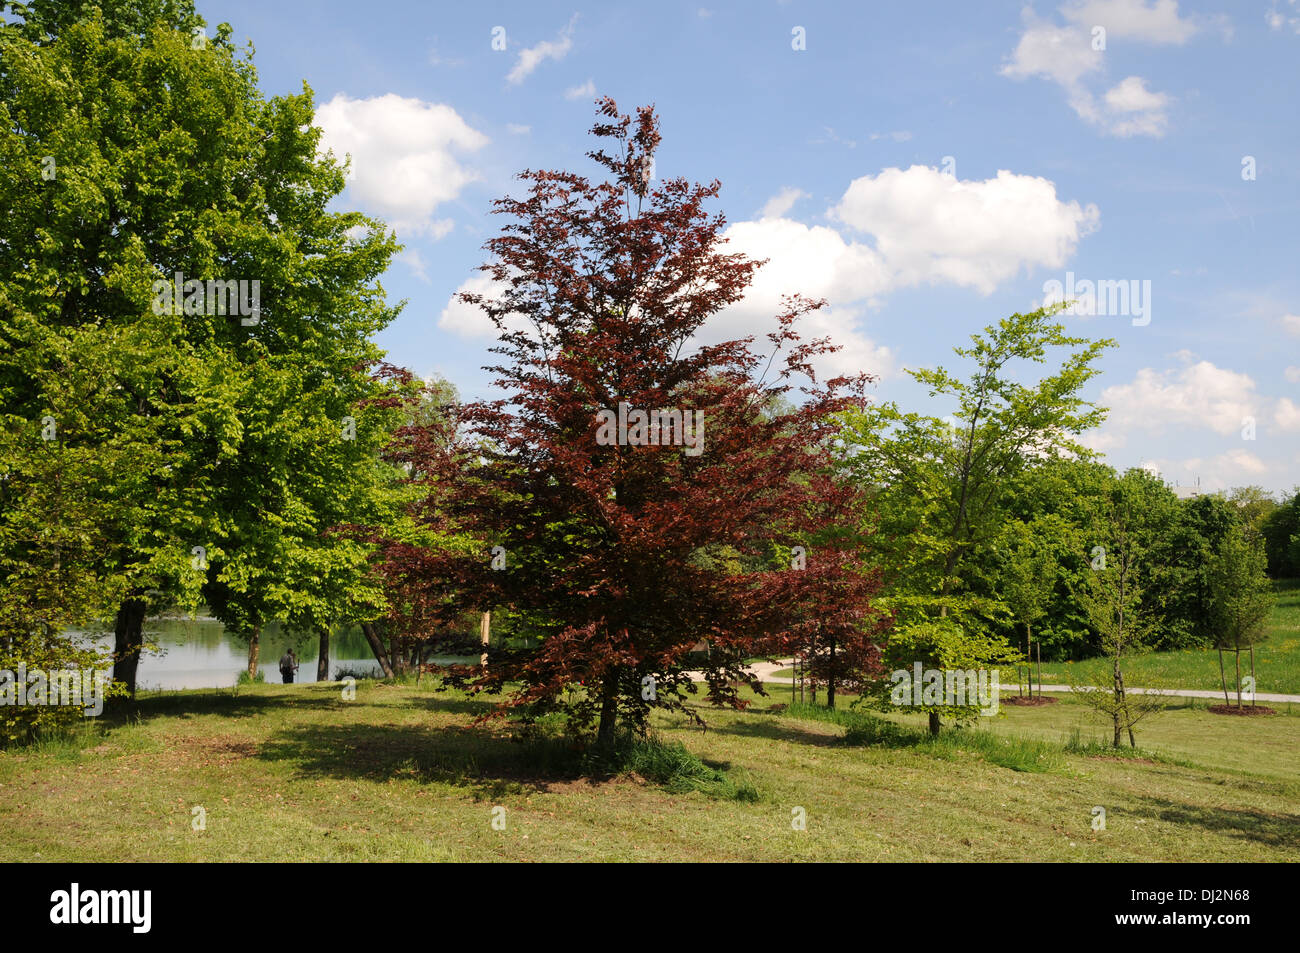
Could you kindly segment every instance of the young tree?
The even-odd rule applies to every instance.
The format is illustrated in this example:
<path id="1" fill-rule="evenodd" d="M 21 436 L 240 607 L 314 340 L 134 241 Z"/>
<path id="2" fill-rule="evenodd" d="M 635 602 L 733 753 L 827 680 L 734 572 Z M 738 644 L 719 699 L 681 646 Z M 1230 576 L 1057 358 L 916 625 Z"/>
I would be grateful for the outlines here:
<path id="1" fill-rule="evenodd" d="M 1052 455 L 1090 456 L 1074 438 L 1104 420 L 1104 411 L 1079 397 L 1080 388 L 1098 372 L 1093 363 L 1112 340 L 1093 341 L 1065 334 L 1064 326 L 1051 320 L 1060 307 L 1013 315 L 971 337 L 973 346 L 954 350 L 975 364 L 969 380 L 961 380 L 942 368 L 909 371 L 912 377 L 929 388 L 930 394 L 956 403 L 949 419 L 903 411 L 890 401 L 845 416 L 846 463 L 870 491 L 881 516 L 877 562 L 891 568 L 886 576 L 891 607 L 905 610 L 901 619 L 921 622 L 955 613 L 967 629 L 984 625 L 977 617 L 991 608 L 969 595 L 964 560 L 1000 532 L 1007 486 L 1018 476 Z M 1067 349 L 1058 369 L 1033 383 L 1021 383 L 1015 373 L 1046 362 L 1051 348 Z M 930 730 L 939 732 L 941 712 L 930 711 Z"/>
<path id="2" fill-rule="evenodd" d="M 1164 707 L 1161 695 L 1127 695 L 1122 667 L 1126 658 L 1143 650 L 1151 640 L 1151 623 L 1143 609 L 1141 577 L 1144 567 L 1145 553 L 1133 528 L 1135 523 L 1133 485 L 1145 476 L 1139 471 L 1131 471 L 1110 496 L 1105 517 L 1108 530 L 1106 544 L 1093 547 L 1090 580 L 1080 594 L 1084 608 L 1100 639 L 1102 649 L 1111 666 L 1111 689 L 1071 686 L 1078 697 L 1109 720 L 1113 729 L 1113 747 L 1120 748 L 1123 733 L 1127 732 L 1131 747 L 1136 747 L 1134 728 L 1139 721 Z"/>
<path id="3" fill-rule="evenodd" d="M 758 263 L 719 249 L 724 218 L 704 210 L 721 186 L 652 180 L 653 156 L 661 140 L 656 115 L 646 106 L 631 120 L 609 98 L 599 101 L 593 158 L 609 175 L 602 183 L 565 171 L 524 171 L 527 197 L 499 199 L 494 209 L 510 221 L 489 245 L 494 293 L 463 297 L 485 311 L 500 331 L 498 382 L 508 397 L 461 408 L 464 432 L 451 443 L 412 427 L 402 452 L 452 526 L 485 542 L 472 559 L 448 552 L 412 553 L 424 566 L 404 579 L 430 588 L 424 604 L 450 622 L 468 610 L 508 607 L 526 621 L 510 646 L 492 647 L 487 668 L 467 674 L 481 690 L 517 686 L 507 705 L 528 715 L 563 709 L 576 729 L 596 722 L 598 745 L 612 745 L 618 728 L 643 729 L 652 706 L 685 710 L 683 693 L 693 693 L 686 656 L 702 640 L 711 646 L 704 672 L 711 701 L 740 706 L 736 688 L 749 653 L 802 635 L 815 624 L 834 628 L 841 640 L 869 627 L 873 578 L 859 571 L 852 539 L 835 537 L 804 519 L 844 512 L 851 489 L 836 480 L 830 456 L 831 417 L 859 402 L 866 377 L 817 383 L 811 363 L 832 348 L 826 341 L 801 342 L 794 325 L 821 304 L 792 297 L 781 312 L 765 358 L 751 349 L 751 338 L 703 346 L 695 338 L 709 317 L 741 298 Z M 803 567 L 768 568 L 770 554 L 805 547 Z M 797 390 L 799 405 L 787 412 L 762 413 Z"/>
<path id="4" fill-rule="evenodd" d="M 1001 567 L 1001 598 L 1018 624 L 1024 627 L 1026 665 L 1027 674 L 1031 668 L 1035 626 L 1045 616 L 1057 582 L 1059 563 L 1050 542 L 1064 535 L 1066 529 L 1058 517 L 1044 516 L 1027 523 L 1011 522 L 1006 525 L 998 547 L 1005 557 Z M 1033 697 L 1031 681 L 1029 695 Z"/>
<path id="5" fill-rule="evenodd" d="M 1250 676 L 1254 679 L 1253 649 L 1267 637 L 1265 626 L 1275 600 L 1273 588 L 1265 573 L 1266 559 L 1261 541 L 1249 539 L 1241 528 L 1235 528 L 1221 543 L 1218 554 L 1211 560 L 1209 575 L 1209 601 L 1225 703 L 1230 704 L 1224 676 L 1223 653 L 1227 649 L 1235 653 L 1237 706 L 1241 708 L 1241 651 L 1248 648 L 1250 654 Z"/>

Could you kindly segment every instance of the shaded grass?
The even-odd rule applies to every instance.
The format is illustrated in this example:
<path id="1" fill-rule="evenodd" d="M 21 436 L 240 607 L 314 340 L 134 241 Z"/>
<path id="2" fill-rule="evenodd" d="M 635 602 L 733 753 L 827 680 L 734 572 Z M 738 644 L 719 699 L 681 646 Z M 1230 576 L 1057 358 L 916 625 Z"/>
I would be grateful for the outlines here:
<path id="1" fill-rule="evenodd" d="M 570 770 L 575 757 L 560 738 L 521 742 L 494 728 L 470 725 L 489 701 L 412 685 L 370 681 L 358 684 L 356 701 L 342 702 L 337 686 L 313 684 L 143 695 L 138 705 L 73 738 L 0 754 L 0 860 L 137 861 L 421 861 L 980 860 L 1203 861 L 1247 853 L 1258 862 L 1300 860 L 1300 765 L 1294 764 L 1300 718 L 1226 719 L 1189 706 L 1152 719 L 1139 744 L 1189 751 L 1189 765 L 1069 752 L 1066 737 L 1087 712 L 1069 700 L 1046 709 L 1014 710 L 975 729 L 951 730 L 943 747 L 927 748 L 922 718 L 844 712 L 734 712 L 694 706 L 709 724 L 703 732 L 680 714 L 657 714 L 654 746 L 629 749 L 603 770 Z M 976 735 L 1013 736 L 1053 746 L 1064 766 L 1042 771 L 1018 742 L 996 747 Z M 1107 831 L 1090 830 L 1094 805 L 1106 806 Z M 712 771 L 720 773 L 739 791 L 747 785 L 762 796 L 730 795 Z M 206 830 L 190 827 L 195 806 L 206 808 Z M 806 811 L 807 829 L 791 829 L 794 810 Z M 496 808 L 504 808 L 504 829 L 491 826 Z"/>

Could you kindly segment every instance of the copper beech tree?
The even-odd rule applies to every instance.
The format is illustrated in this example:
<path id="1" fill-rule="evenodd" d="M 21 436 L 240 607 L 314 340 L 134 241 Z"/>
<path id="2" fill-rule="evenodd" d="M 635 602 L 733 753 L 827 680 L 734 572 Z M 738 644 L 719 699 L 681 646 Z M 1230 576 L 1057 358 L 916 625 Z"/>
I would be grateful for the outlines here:
<path id="1" fill-rule="evenodd" d="M 651 707 L 684 709 L 691 667 L 702 669 L 710 701 L 740 707 L 746 657 L 795 650 L 809 643 L 840 646 L 831 674 L 875 665 L 881 621 L 869 606 L 878 581 L 863 570 L 851 529 L 862 500 L 836 475 L 830 453 L 835 414 L 861 404 L 868 376 L 817 381 L 811 362 L 835 348 L 826 340 L 803 342 L 795 329 L 801 317 L 824 303 L 788 297 L 762 354 L 749 338 L 704 345 L 696 337 L 710 317 L 742 297 L 759 262 L 721 251 L 724 218 L 705 209 L 721 188 L 674 179 L 656 183 L 651 172 L 660 136 L 653 107 L 640 108 L 634 121 L 607 98 L 598 102 L 597 149 L 587 154 L 609 174 L 601 183 L 564 171 L 524 171 L 527 197 L 497 199 L 493 211 L 510 220 L 487 246 L 494 293 L 461 295 L 488 315 L 499 331 L 494 372 L 506 398 L 460 405 L 452 418 L 400 430 L 394 454 L 426 492 L 413 514 L 431 530 L 483 541 L 476 552 L 393 543 L 382 566 L 398 590 L 392 600 L 435 635 L 473 612 L 505 607 L 517 621 L 510 638 L 490 651 L 488 665 L 455 669 L 451 678 L 478 691 L 510 691 L 497 713 L 513 709 L 531 717 L 562 709 L 578 731 L 598 722 L 597 743 L 608 746 L 621 728 L 643 731 Z"/>

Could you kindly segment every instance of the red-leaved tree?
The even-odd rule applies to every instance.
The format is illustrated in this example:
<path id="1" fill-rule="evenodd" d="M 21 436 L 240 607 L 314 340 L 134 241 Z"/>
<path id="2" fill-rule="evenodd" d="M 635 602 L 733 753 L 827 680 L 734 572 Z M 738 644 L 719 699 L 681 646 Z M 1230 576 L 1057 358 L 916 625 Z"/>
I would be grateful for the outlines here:
<path id="1" fill-rule="evenodd" d="M 562 709 L 579 730 L 598 722 L 598 744 L 610 745 L 619 726 L 643 731 L 651 707 L 685 710 L 690 667 L 702 668 L 710 701 L 739 707 L 747 656 L 789 651 L 828 634 L 841 647 L 837 665 L 874 666 L 879 621 L 869 605 L 878 581 L 863 571 L 850 525 L 857 501 L 854 488 L 837 478 L 829 451 L 836 413 L 861 402 L 868 375 L 817 382 L 811 362 L 835 348 L 826 340 L 803 342 L 795 330 L 800 317 L 824 304 L 795 296 L 785 300 L 766 354 L 754 351 L 752 337 L 703 346 L 696 336 L 710 316 L 741 298 L 760 262 L 721 251 L 723 217 L 704 210 L 721 188 L 677 179 L 655 184 L 649 172 L 660 136 L 653 108 L 640 108 L 634 121 L 606 97 L 598 103 L 597 150 L 587 154 L 609 173 L 602 183 L 563 171 L 524 171 L 528 195 L 494 203 L 509 223 L 487 245 L 495 294 L 461 296 L 484 310 L 499 329 L 497 383 L 508 397 L 462 405 L 453 421 L 402 430 L 394 454 L 428 490 L 416 513 L 430 527 L 486 541 L 472 559 L 451 550 L 404 547 L 391 553 L 398 603 L 423 607 L 429 632 L 469 611 L 506 607 L 518 623 L 508 644 L 492 648 L 488 665 L 458 671 L 475 690 L 511 690 L 500 710 L 521 709 L 527 717 Z"/>

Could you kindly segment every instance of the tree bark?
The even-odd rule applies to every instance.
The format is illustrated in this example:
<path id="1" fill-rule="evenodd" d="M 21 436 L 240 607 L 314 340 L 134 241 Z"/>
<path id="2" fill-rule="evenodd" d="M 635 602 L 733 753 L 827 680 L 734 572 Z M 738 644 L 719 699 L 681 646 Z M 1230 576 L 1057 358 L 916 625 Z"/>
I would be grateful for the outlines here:
<path id="1" fill-rule="evenodd" d="M 1036 658 L 1037 674 L 1039 697 L 1041 698 L 1042 687 L 1041 664 L 1041 642 L 1036 642 L 1035 645 Z"/>
<path id="2" fill-rule="evenodd" d="M 330 628 L 322 625 L 319 630 L 319 647 L 317 673 L 317 682 L 329 681 L 330 660 L 329 656 L 330 648 Z"/>
<path id="3" fill-rule="evenodd" d="M 143 598 L 129 597 L 121 604 L 115 617 L 114 630 L 115 641 L 112 680 L 124 682 L 133 700 L 136 692 L 137 674 L 142 644 L 142 627 L 146 606 Z"/>
<path id="4" fill-rule="evenodd" d="M 260 629 L 253 632 L 249 639 L 248 662 L 248 674 L 250 679 L 255 679 L 257 673 L 260 650 Z"/>
<path id="5" fill-rule="evenodd" d="M 827 706 L 830 710 L 835 708 L 836 675 L 835 641 L 833 637 L 829 640 L 829 661 L 827 691 Z"/>
<path id="6" fill-rule="evenodd" d="M 597 746 L 603 750 L 611 749 L 615 739 L 619 685 L 618 684 L 618 669 L 611 669 L 604 677 L 602 685 L 602 699 L 597 739 Z"/>
<path id="7" fill-rule="evenodd" d="M 395 674 L 393 666 L 383 645 L 372 623 L 366 622 L 361 624 L 361 629 L 377 660 L 385 677 L 392 678 Z"/>
<path id="8" fill-rule="evenodd" d="M 1225 706 L 1230 704 L 1229 694 L 1226 685 L 1226 677 L 1223 660 L 1223 651 L 1221 647 L 1218 650 L 1220 671 L 1221 673 L 1221 686 L 1224 694 L 1225 702 Z"/>
<path id="9" fill-rule="evenodd" d="M 1242 706 L 1241 680 L 1240 667 L 1240 650 L 1238 648 L 1235 654 L 1236 680 L 1237 706 L 1240 710 Z"/>
<path id="10" fill-rule="evenodd" d="M 928 714 L 929 718 L 929 733 L 933 736 L 939 735 L 941 726 L 941 721 L 939 713 L 931 710 Z"/>
<path id="11" fill-rule="evenodd" d="M 480 664 L 485 667 L 488 663 L 488 650 L 490 642 L 490 629 L 491 611 L 485 611 L 481 613 L 480 624 L 480 638 L 482 649 L 480 660 Z"/>

